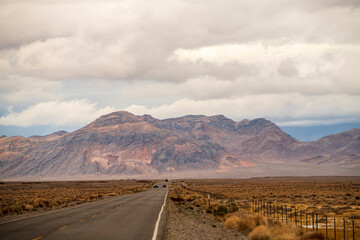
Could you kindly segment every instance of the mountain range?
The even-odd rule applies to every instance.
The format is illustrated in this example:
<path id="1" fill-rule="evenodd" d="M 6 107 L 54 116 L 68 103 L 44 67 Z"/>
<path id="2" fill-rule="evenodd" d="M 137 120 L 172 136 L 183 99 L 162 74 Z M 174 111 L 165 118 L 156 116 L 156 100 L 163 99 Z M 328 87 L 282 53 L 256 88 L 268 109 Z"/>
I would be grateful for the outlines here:
<path id="1" fill-rule="evenodd" d="M 79 130 L 69 133 L 61 131 L 45 136 L 20 137 L 0 137 L 0 178 L 25 177 L 105 176 L 154 175 L 164 173 L 213 170 L 219 172 L 225 172 L 231 169 L 244 169 L 255 170 L 259 166 L 290 164 L 311 169 L 315 166 L 320 166 L 346 169 L 359 168 L 360 164 L 360 129 L 354 129 L 338 134 L 328 136 L 312 142 L 302 142 L 285 133 L 275 124 L 265 119 L 244 120 L 237 122 L 220 115 L 213 116 L 191 115 L 171 119 L 159 120 L 149 115 L 137 116 L 125 111 L 120 111 L 102 116 Z"/>

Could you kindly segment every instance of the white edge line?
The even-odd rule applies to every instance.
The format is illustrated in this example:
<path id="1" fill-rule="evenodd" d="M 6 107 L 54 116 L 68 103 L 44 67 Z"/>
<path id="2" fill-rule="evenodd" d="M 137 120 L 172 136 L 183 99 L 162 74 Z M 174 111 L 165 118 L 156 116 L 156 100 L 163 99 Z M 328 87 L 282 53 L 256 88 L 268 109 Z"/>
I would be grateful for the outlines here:
<path id="1" fill-rule="evenodd" d="M 164 207 L 165 206 L 168 192 L 168 191 L 167 189 L 166 194 L 164 200 L 164 202 L 160 211 L 158 217 L 155 227 L 153 235 L 152 240 L 156 240 L 158 231 L 159 225 L 161 219 L 161 215 L 163 211 Z"/>

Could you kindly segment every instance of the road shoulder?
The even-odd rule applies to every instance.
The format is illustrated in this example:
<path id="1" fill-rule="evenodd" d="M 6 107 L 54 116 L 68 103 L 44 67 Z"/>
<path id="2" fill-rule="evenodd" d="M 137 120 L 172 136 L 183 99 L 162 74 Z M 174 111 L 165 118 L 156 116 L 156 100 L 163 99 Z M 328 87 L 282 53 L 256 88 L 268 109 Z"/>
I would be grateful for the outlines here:
<path id="1" fill-rule="evenodd" d="M 168 240 L 198 239 L 200 240 L 202 239 L 206 240 L 213 239 L 226 239 L 230 240 L 235 239 L 241 239 L 243 240 L 248 239 L 246 237 L 233 230 L 224 229 L 221 222 L 217 221 L 213 215 L 205 213 L 205 211 L 201 209 L 196 207 L 192 209 L 188 206 L 180 204 L 175 204 L 172 200 L 168 199 L 168 216 L 167 220 L 166 234 L 165 239 Z"/>

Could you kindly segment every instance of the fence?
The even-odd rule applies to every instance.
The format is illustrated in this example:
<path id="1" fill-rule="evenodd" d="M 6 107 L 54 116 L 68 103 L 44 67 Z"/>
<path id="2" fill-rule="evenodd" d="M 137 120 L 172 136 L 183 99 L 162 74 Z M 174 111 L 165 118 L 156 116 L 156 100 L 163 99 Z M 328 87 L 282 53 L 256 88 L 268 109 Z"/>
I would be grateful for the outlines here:
<path id="1" fill-rule="evenodd" d="M 283 205 L 259 200 L 252 200 L 248 201 L 248 205 L 251 211 L 255 213 L 261 214 L 273 219 L 276 222 L 286 222 L 295 224 L 298 227 L 307 230 L 316 231 L 320 231 L 324 233 L 326 239 L 342 240 L 360 239 L 360 233 L 358 224 L 352 219 L 346 218 L 342 218 L 334 216 L 331 217 L 314 211 L 304 210 L 298 209 L 292 206 Z"/>

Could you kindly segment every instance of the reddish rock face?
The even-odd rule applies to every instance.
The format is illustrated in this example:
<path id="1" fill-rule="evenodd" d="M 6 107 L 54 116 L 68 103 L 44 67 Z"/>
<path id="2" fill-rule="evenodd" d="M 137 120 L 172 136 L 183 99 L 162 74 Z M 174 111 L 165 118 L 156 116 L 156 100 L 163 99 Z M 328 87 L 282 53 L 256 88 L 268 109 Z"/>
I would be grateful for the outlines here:
<path id="1" fill-rule="evenodd" d="M 360 129 L 355 129 L 339 134 L 326 137 L 314 142 L 305 143 L 298 141 L 282 131 L 273 123 L 265 119 L 245 120 L 236 122 L 221 115 L 208 117 L 191 115 L 173 119 L 159 120 L 148 115 L 136 116 L 127 112 L 121 111 L 102 116 L 83 128 L 71 133 L 57 132 L 47 136 L 21 137 L 0 137 L 0 175 L 5 177 L 14 176 L 77 176 L 93 174 L 109 175 L 128 174 L 139 174 L 193 170 L 216 169 L 221 170 L 234 167 L 247 167 L 266 162 L 287 161 L 312 164 L 343 165 L 351 166 L 360 164 Z"/>

